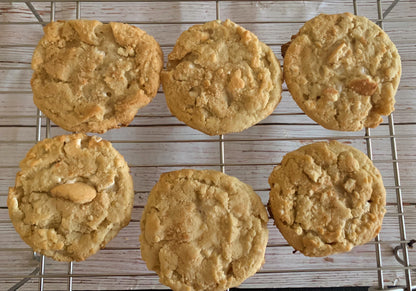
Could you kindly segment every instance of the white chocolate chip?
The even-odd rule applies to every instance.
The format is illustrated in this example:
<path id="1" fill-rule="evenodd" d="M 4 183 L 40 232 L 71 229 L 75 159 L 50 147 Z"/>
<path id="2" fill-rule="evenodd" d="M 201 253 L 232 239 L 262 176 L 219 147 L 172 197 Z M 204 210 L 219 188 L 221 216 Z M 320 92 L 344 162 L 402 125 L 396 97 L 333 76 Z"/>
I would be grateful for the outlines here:
<path id="1" fill-rule="evenodd" d="M 344 185 L 344 189 L 348 192 L 351 193 L 355 188 L 356 180 L 349 178 L 351 179 L 348 179 Z"/>
<path id="2" fill-rule="evenodd" d="M 307 167 L 304 170 L 305 173 L 312 181 L 317 182 L 320 177 L 321 177 L 322 173 L 321 168 L 315 165 L 311 165 L 313 166 Z"/>
<path id="3" fill-rule="evenodd" d="M 77 181 L 76 177 L 75 179 L 68 180 L 67 179 L 66 184 L 73 184 L 77 182 Z"/>
<path id="4" fill-rule="evenodd" d="M 103 139 L 102 138 L 98 136 L 93 136 L 92 139 L 96 142 L 98 143 L 99 142 Z"/>
<path id="5" fill-rule="evenodd" d="M 299 226 L 298 225 L 295 229 L 296 234 L 301 235 L 303 232 L 302 228 Z"/>

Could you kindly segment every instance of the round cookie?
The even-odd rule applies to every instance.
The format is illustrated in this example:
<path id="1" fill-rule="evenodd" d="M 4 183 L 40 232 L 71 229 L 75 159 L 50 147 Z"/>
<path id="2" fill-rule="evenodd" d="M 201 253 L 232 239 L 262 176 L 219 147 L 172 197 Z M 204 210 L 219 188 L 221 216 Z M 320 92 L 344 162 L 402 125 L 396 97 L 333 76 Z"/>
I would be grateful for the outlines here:
<path id="1" fill-rule="evenodd" d="M 240 284 L 247 278 L 256 273 L 263 263 L 268 236 L 267 222 L 268 218 L 267 212 L 258 195 L 253 191 L 251 187 L 235 178 L 217 171 L 209 170 L 190 170 L 186 169 L 162 174 L 158 182 L 151 191 L 141 219 L 141 232 L 140 237 L 142 258 L 146 261 L 148 268 L 157 272 L 160 278 L 160 282 L 176 290 L 223 290 Z"/>
<path id="2" fill-rule="evenodd" d="M 351 250 L 354 246 L 363 244 L 374 238 L 380 231 L 385 211 L 386 195 L 381 176 L 378 170 L 364 153 L 350 146 L 334 141 L 328 142 L 319 142 L 307 145 L 285 155 L 280 166 L 275 167 L 269 178 L 269 183 L 271 187 L 269 205 L 269 211 L 274 218 L 275 224 L 290 245 L 307 256 L 320 257 Z"/>
<path id="3" fill-rule="evenodd" d="M 162 71 L 161 77 L 168 107 L 173 115 L 191 127 L 210 135 L 218 135 L 242 131 L 261 121 L 272 113 L 281 100 L 282 82 L 282 74 L 279 62 L 270 48 L 259 40 L 254 34 L 229 20 L 222 22 L 218 20 L 199 25 L 195 25 L 181 34 L 168 58 L 167 70 Z"/>
<path id="4" fill-rule="evenodd" d="M 401 74 L 401 62 L 397 49 L 388 36 L 380 27 L 366 18 L 348 13 L 331 15 L 322 14 L 306 22 L 292 41 L 285 54 L 284 61 L 284 79 L 293 98 L 301 109 L 312 119 L 327 129 L 346 131 L 357 131 L 365 127 L 376 127 L 383 121 L 381 115 L 388 115 L 394 110 L 395 96 L 399 83 Z"/>
<path id="5" fill-rule="evenodd" d="M 43 140 L 34 146 L 20 164 L 21 171 L 17 174 L 15 187 L 10 188 L 7 203 L 11 220 L 16 230 L 24 241 L 35 251 L 59 261 L 82 261 L 102 248 L 124 227 L 129 223 L 134 199 L 133 183 L 127 164 L 124 159 L 112 146 L 110 142 L 105 141 L 98 137 L 90 137 L 83 134 L 73 134 L 60 136 Z"/>
<path id="6" fill-rule="evenodd" d="M 95 20 L 70 20 L 49 23 L 44 29 L 44 34 L 33 54 L 32 62 L 33 76 L 31 81 L 34 102 L 39 109 L 56 124 L 66 130 L 76 132 L 93 132 L 102 133 L 110 129 L 128 125 L 133 119 L 138 110 L 148 104 L 156 94 L 160 84 L 160 72 L 163 67 L 163 54 L 159 45 L 153 37 L 136 27 L 126 24 L 112 22 L 107 25 Z"/>

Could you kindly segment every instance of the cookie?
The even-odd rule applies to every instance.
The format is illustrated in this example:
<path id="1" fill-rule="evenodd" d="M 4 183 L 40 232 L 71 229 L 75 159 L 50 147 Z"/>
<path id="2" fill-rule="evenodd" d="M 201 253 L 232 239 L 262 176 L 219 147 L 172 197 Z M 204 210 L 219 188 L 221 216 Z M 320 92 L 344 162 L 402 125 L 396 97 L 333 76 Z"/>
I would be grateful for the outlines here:
<path id="1" fill-rule="evenodd" d="M 186 169 L 162 174 L 158 182 L 151 191 L 141 219 L 141 232 L 140 237 L 142 257 L 146 262 L 148 268 L 157 272 L 161 282 L 175 290 L 223 290 L 240 284 L 247 278 L 257 272 L 264 262 L 265 250 L 268 238 L 267 222 L 268 218 L 267 212 L 259 197 L 251 187 L 235 178 L 214 170 L 192 170 Z"/>
<path id="2" fill-rule="evenodd" d="M 254 34 L 229 20 L 222 22 L 218 20 L 199 25 L 195 25 L 181 34 L 168 58 L 167 70 L 162 71 L 161 77 L 168 107 L 173 115 L 191 127 L 209 135 L 218 135 L 242 131 L 261 121 L 272 113 L 281 100 L 282 82 L 282 74 L 279 62 L 270 48 L 259 40 Z"/>
<path id="3" fill-rule="evenodd" d="M 43 140 L 35 145 L 20 163 L 21 171 L 17 174 L 15 187 L 10 188 L 7 203 L 11 220 L 16 230 L 24 241 L 35 251 L 59 261 L 81 261 L 92 255 L 102 248 L 124 227 L 129 223 L 134 199 L 133 183 L 127 164 L 124 159 L 112 146 L 110 142 L 105 141 L 98 137 L 90 137 L 83 134 L 73 134 L 60 136 Z"/>
<path id="4" fill-rule="evenodd" d="M 328 142 L 319 142 L 307 145 L 285 155 L 280 166 L 275 167 L 269 178 L 270 190 L 269 211 L 274 218 L 275 224 L 290 245 L 307 256 L 320 257 L 351 250 L 354 246 L 363 244 L 374 238 L 380 231 L 385 211 L 386 195 L 381 176 L 378 170 L 364 153 L 350 146 L 334 141 Z"/>
<path id="5" fill-rule="evenodd" d="M 399 84 L 401 73 L 401 62 L 397 49 L 388 36 L 380 27 L 366 18 L 348 13 L 331 15 L 322 14 L 305 23 L 287 49 L 284 59 L 284 79 L 293 98 L 301 109 L 312 119 L 327 129 L 346 131 L 357 131 L 365 127 L 374 128 L 382 122 L 382 115 L 388 115 L 394 110 L 395 96 Z"/>
<path id="6" fill-rule="evenodd" d="M 34 102 L 39 109 L 56 124 L 66 130 L 74 132 L 90 132 L 103 133 L 110 129 L 128 125 L 133 119 L 138 110 L 148 104 L 156 94 L 160 84 L 160 72 L 163 67 L 163 55 L 159 45 L 153 37 L 136 27 L 126 24 L 112 22 L 107 25 L 95 20 L 71 20 L 67 21 L 50 22 L 44 29 L 44 35 L 34 52 L 32 60 L 33 77 L 31 81 Z"/>

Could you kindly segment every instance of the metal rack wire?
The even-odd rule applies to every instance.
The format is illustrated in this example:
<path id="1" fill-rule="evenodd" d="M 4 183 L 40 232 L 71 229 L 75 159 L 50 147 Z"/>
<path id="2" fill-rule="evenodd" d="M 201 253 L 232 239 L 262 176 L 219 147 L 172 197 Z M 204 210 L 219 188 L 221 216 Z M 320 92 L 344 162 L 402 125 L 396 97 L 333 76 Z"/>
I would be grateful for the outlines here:
<path id="1" fill-rule="evenodd" d="M 252 163 L 248 162 L 226 162 L 226 145 L 241 142 L 270 142 L 306 140 L 338 139 L 343 140 L 361 140 L 365 142 L 367 153 L 371 160 L 392 163 L 392 173 L 394 177 L 394 185 L 385 187 L 395 192 L 397 211 L 391 215 L 398 218 L 398 224 L 400 235 L 400 240 L 390 240 L 382 239 L 379 235 L 368 245 L 374 245 L 376 267 L 357 266 L 349 267 L 322 268 L 318 269 L 310 268 L 301 268 L 297 270 L 290 269 L 272 269 L 260 270 L 259 273 L 276 275 L 290 272 L 295 273 L 317 273 L 337 271 L 341 272 L 358 271 L 376 271 L 378 286 L 374 289 L 385 289 L 384 271 L 391 271 L 404 272 L 406 285 L 400 287 L 407 290 L 412 290 L 412 281 L 413 267 L 410 261 L 409 249 L 414 241 L 407 238 L 404 204 L 402 192 L 404 188 L 401 184 L 397 142 L 397 138 L 415 138 L 416 134 L 397 135 L 395 129 L 393 114 L 388 117 L 388 134 L 372 134 L 369 128 L 365 130 L 364 136 L 356 135 L 332 135 L 293 137 L 288 136 L 271 138 L 251 138 L 234 136 L 228 137 L 221 135 L 216 139 L 205 138 L 199 139 L 163 140 L 167 143 L 218 143 L 218 162 L 206 163 L 172 163 L 166 162 L 156 165 L 161 168 L 186 167 L 216 167 L 225 173 L 226 167 L 257 166 L 274 166 L 275 162 L 265 161 Z M 66 289 L 70 291 L 74 290 L 73 279 L 87 277 L 124 277 L 128 278 L 150 276 L 156 276 L 152 273 L 126 273 L 122 271 L 118 271 L 107 274 L 93 273 L 87 274 L 73 273 L 74 264 L 69 262 L 65 273 L 46 273 L 45 256 L 34 253 L 33 259 L 39 262 L 37 267 L 32 273 L 25 275 L 18 275 L 10 273 L 2 274 L 0 271 L 0 280 L 10 278 L 20 280 L 8 290 L 16 290 L 24 285 L 30 280 L 38 280 L 38 290 L 46 290 L 45 279 L 58 279 L 67 281 Z M 35 141 L 41 141 L 43 128 L 45 131 L 44 136 L 47 138 L 51 136 L 51 122 L 37 109 L 35 132 Z M 389 139 L 391 159 L 373 160 L 373 143 L 383 139 Z M 401 265 L 383 265 L 383 258 L 381 246 L 395 244 L 392 253 Z M 377 22 L 383 29 L 384 18 L 392 11 L 399 0 L 393 1 L 383 14 L 382 0 L 377 0 L 376 4 L 377 12 Z M 44 25 L 48 23 L 38 12 L 31 2 L 24 2 L 37 20 L 37 24 Z M 227 0 L 205 0 L 214 3 L 216 19 L 220 19 L 221 3 L 233 1 Z M 160 140 L 147 140 L 143 141 L 133 140 L 118 140 L 117 143 L 124 144 L 132 143 L 137 144 L 156 143 Z M 55 20 L 56 2 L 68 2 L 65 0 L 61 1 L 50 2 L 50 21 Z M 76 19 L 82 17 L 82 1 L 77 1 L 75 8 Z M 302 115 L 302 113 L 272 113 L 274 117 Z M 354 14 L 360 14 L 359 5 L 356 0 L 352 0 Z M 155 0 L 128 0 L 124 2 L 164 2 Z M 152 167 L 152 164 L 130 164 L 131 167 Z M 269 243 L 268 247 L 283 247 L 288 245 Z M 158 117 L 169 119 L 170 115 L 159 114 Z M 12 246 L 0 250 L 13 252 Z M 257 188 L 256 191 L 268 191 L 268 188 Z M 273 121 L 263 125 L 280 125 Z M 267 21 L 261 23 L 279 23 L 279 21 Z M 150 23 L 148 22 L 128 22 L 133 24 Z M 152 21 L 151 24 L 159 24 L 164 22 Z M 246 1 L 258 3 L 262 1 Z M 178 24 L 188 24 L 186 21 Z M 138 127 L 145 127 L 145 125 L 138 125 Z M 174 126 L 183 126 L 178 123 Z M 41 0 L 37 0 L 36 2 L 44 2 Z M 139 115 L 143 118 L 147 115 Z M 156 117 L 154 114 L 148 117 Z M 163 124 L 168 127 L 171 124 Z M 181 1 L 190 2 L 191 0 Z"/>

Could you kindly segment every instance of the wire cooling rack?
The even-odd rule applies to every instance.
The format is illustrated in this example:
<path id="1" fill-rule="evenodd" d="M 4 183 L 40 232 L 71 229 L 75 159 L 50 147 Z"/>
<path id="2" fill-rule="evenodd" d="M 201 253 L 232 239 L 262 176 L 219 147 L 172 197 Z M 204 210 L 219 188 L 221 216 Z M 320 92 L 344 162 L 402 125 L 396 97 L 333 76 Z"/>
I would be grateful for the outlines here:
<path id="1" fill-rule="evenodd" d="M 257 274 L 243 283 L 242 288 L 291 287 L 370 286 L 375 290 L 394 286 L 400 289 L 411 290 L 416 277 L 412 264 L 414 254 L 411 250 L 416 236 L 416 202 L 414 174 L 416 167 L 415 151 L 416 131 L 416 101 L 412 100 L 415 94 L 416 54 L 414 27 L 416 19 L 416 4 L 411 1 L 179 1 L 133 1 L 124 2 L 96 1 L 85 2 L 55 1 L 0 1 L 0 149 L 0 290 L 69 290 L 162 288 L 155 273 L 148 271 L 140 257 L 138 237 L 140 217 L 149 191 L 161 173 L 181 168 L 202 168 L 218 169 L 251 184 L 266 204 L 268 197 L 267 178 L 274 165 L 278 164 L 284 154 L 312 141 L 335 139 L 352 145 L 367 153 L 382 173 L 387 192 L 387 212 L 380 235 L 371 242 L 355 248 L 351 252 L 324 258 L 308 258 L 293 252 L 274 226 L 269 222 L 270 237 L 266 253 L 266 264 Z M 184 125 L 171 116 L 160 91 L 152 103 L 140 111 L 131 125 L 127 128 L 112 130 L 103 135 L 124 155 L 131 168 L 135 186 L 135 203 L 131 222 L 107 247 L 85 261 L 78 263 L 59 263 L 33 253 L 14 231 L 7 212 L 7 187 L 13 185 L 18 163 L 33 144 L 43 138 L 65 133 L 62 129 L 54 125 L 32 104 L 30 86 L 30 61 L 33 50 L 42 35 L 41 28 L 51 20 L 81 18 L 125 22 L 140 26 L 159 41 L 166 57 L 181 32 L 196 23 L 229 18 L 257 34 L 259 38 L 271 47 L 280 59 L 280 46 L 296 33 L 305 21 L 321 13 L 340 13 L 346 11 L 366 16 L 385 29 L 397 46 L 402 57 L 403 74 L 397 97 L 395 120 L 392 115 L 376 129 L 350 133 L 325 130 L 308 119 L 293 102 L 285 87 L 281 104 L 269 118 L 242 133 L 210 138 Z"/>

